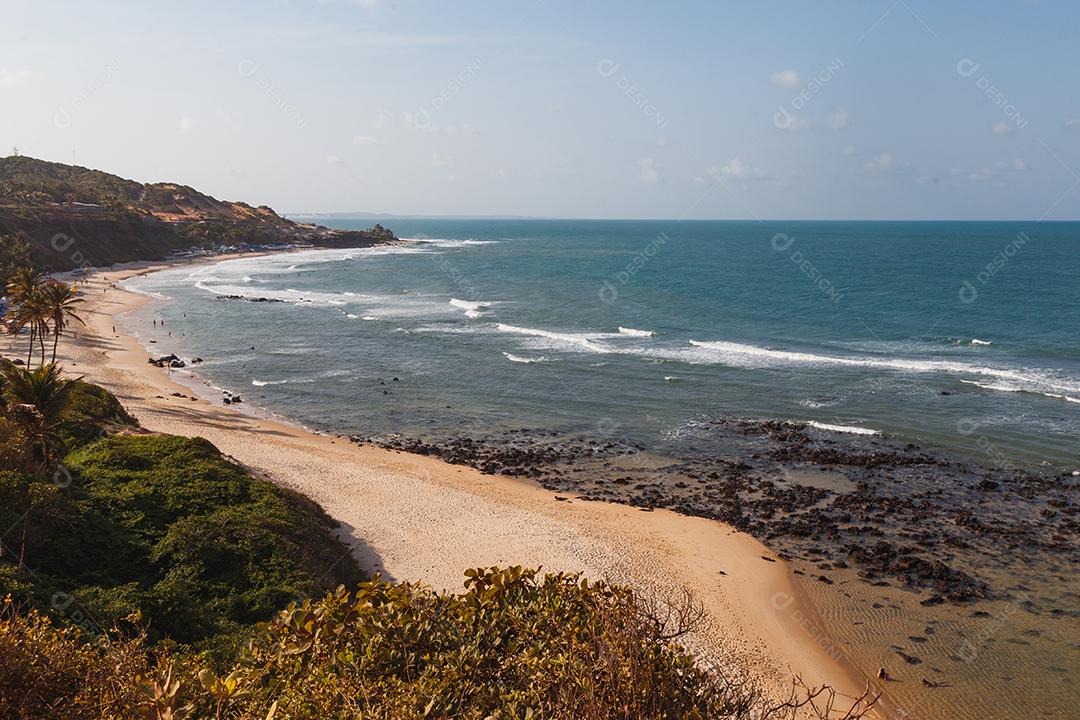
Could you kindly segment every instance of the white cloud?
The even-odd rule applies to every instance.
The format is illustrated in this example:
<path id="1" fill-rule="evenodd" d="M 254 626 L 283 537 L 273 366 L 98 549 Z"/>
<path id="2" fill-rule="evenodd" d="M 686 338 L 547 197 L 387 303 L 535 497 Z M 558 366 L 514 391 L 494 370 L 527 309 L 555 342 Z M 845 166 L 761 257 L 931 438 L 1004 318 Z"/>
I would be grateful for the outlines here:
<path id="1" fill-rule="evenodd" d="M 790 89 L 795 89 L 801 86 L 801 81 L 796 71 L 792 69 L 773 72 L 770 80 L 776 85 Z"/>
<path id="2" fill-rule="evenodd" d="M 757 172 L 738 157 L 730 159 L 724 166 L 713 166 L 708 169 L 708 173 L 715 177 L 739 179 L 745 179 L 750 177 Z"/>
<path id="3" fill-rule="evenodd" d="M 1013 125 L 1005 121 L 998 121 L 991 124 L 991 131 L 996 135 L 1004 135 L 1011 134 L 1013 130 Z"/>
<path id="4" fill-rule="evenodd" d="M 646 185 L 656 185 L 659 181 L 659 171 L 655 164 L 655 161 L 651 158 L 643 158 L 637 161 L 638 170 L 637 177 L 640 182 Z"/>
<path id="5" fill-rule="evenodd" d="M 352 143 L 356 145 L 386 145 L 385 141 L 377 137 L 369 136 L 357 135 L 352 138 Z"/>
<path id="6" fill-rule="evenodd" d="M 856 155 L 856 149 L 854 145 L 846 145 L 841 150 L 841 154 L 846 157 L 850 157 Z"/>
<path id="7" fill-rule="evenodd" d="M 1013 161 L 1013 168 L 1017 171 L 1023 171 L 1027 170 L 1026 162 L 1023 158 L 1017 157 Z"/>
<path id="8" fill-rule="evenodd" d="M 337 165 L 341 163 L 341 158 L 336 155 L 326 155 L 326 163 L 329 165 Z"/>
<path id="9" fill-rule="evenodd" d="M 826 125 L 834 131 L 838 131 L 847 127 L 849 123 L 849 114 L 846 108 L 840 107 L 826 118 Z"/>
<path id="10" fill-rule="evenodd" d="M 0 67 L 0 88 L 11 88 L 23 85 L 36 77 L 34 72 L 24 69 L 13 69 L 4 67 Z"/>
<path id="11" fill-rule="evenodd" d="M 178 122 L 178 131 L 182 134 L 187 134 L 191 130 L 193 123 L 192 119 L 190 117 L 185 115 L 180 118 Z"/>
<path id="12" fill-rule="evenodd" d="M 896 166 L 894 157 L 889 153 L 882 153 L 871 160 L 864 165 L 865 170 L 883 173 L 888 173 L 894 170 Z"/>
<path id="13" fill-rule="evenodd" d="M 441 156 L 437 151 L 433 151 L 431 163 L 433 168 L 439 168 L 448 167 L 453 162 L 453 158 L 451 155 Z"/>
<path id="14" fill-rule="evenodd" d="M 1080 132 L 1080 119 L 1073 118 L 1075 119 L 1069 119 L 1064 122 L 1064 129 L 1076 132 Z"/>

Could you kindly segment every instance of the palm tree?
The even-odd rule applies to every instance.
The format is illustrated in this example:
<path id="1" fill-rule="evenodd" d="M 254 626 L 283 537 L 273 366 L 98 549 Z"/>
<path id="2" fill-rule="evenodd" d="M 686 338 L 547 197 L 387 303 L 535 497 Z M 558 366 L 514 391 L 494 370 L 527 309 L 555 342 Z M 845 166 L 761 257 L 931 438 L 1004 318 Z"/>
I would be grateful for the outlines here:
<path id="1" fill-rule="evenodd" d="M 72 285 L 57 281 L 51 281 L 43 287 L 42 292 L 45 313 L 52 324 L 52 330 L 54 337 L 51 362 L 55 364 L 59 338 L 68 324 L 68 320 L 75 320 L 85 325 L 85 323 L 76 311 L 76 305 L 83 302 Z"/>
<path id="2" fill-rule="evenodd" d="M 40 291 L 44 281 L 41 274 L 29 267 L 24 267 L 15 271 L 8 283 L 7 288 L 9 299 L 13 307 L 12 315 L 15 320 L 17 331 L 29 326 L 30 330 L 30 347 L 28 352 L 27 365 L 29 366 L 32 357 L 34 341 L 41 326 L 40 307 Z"/>
<path id="3" fill-rule="evenodd" d="M 21 425 L 31 465 L 30 473 L 46 473 L 53 469 L 59 458 L 63 443 L 58 431 L 62 416 L 69 404 L 78 379 L 64 378 L 58 366 L 54 364 L 44 365 L 34 370 L 24 369 L 6 362 L 0 372 L 1 394 L 6 415 Z M 34 504 L 27 487 L 26 510 L 21 519 L 22 529 L 19 556 L 19 569 L 24 568 L 30 513 Z"/>
<path id="4" fill-rule="evenodd" d="M 65 378 L 60 368 L 55 364 L 48 364 L 32 370 L 22 368 L 8 363 L 0 373 L 2 381 L 2 393 L 10 416 L 16 419 L 23 427 L 38 471 L 48 471 L 58 458 L 61 443 L 57 430 L 63 413 L 69 404 L 78 379 Z"/>
<path id="5" fill-rule="evenodd" d="M 17 308 L 14 316 L 18 329 L 25 327 L 30 327 L 30 341 L 27 359 L 27 366 L 29 368 L 33 353 L 36 339 L 41 351 L 42 358 L 41 365 L 44 366 L 44 337 L 49 331 L 42 288 L 38 287 L 29 296 L 24 298 Z"/>

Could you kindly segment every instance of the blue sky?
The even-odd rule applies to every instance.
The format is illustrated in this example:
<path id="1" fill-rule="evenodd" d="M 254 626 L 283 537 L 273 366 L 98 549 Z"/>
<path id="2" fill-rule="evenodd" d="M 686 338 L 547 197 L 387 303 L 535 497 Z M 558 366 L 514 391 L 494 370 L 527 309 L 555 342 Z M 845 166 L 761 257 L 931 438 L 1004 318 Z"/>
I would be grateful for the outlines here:
<path id="1" fill-rule="evenodd" d="M 560 217 L 1070 219 L 1080 218 L 1080 97 L 1073 77 L 1080 55 L 1080 3 L 1027 0 L 940 2 L 921 0 L 686 2 L 414 2 L 407 0 L 263 0 L 259 2 L 66 2 L 3 0 L 0 39 L 0 150 L 100 168 L 139 180 L 177 180 L 223 198 L 270 204 L 280 211 L 539 215 Z"/>

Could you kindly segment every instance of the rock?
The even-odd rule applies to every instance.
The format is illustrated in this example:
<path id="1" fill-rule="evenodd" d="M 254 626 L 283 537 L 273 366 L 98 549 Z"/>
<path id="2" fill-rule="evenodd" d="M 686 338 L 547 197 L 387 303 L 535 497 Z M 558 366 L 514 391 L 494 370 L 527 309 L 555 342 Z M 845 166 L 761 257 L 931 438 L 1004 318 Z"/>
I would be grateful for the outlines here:
<path id="1" fill-rule="evenodd" d="M 148 359 L 148 363 L 156 366 L 160 368 L 169 367 L 174 367 L 173 363 L 178 362 L 182 362 L 174 353 L 169 355 L 160 357 L 155 359 L 153 358 Z M 179 367 L 183 367 L 182 363 Z"/>
<path id="2" fill-rule="evenodd" d="M 896 653 L 898 655 L 907 663 L 913 665 L 917 665 L 922 663 L 921 659 L 917 657 L 909 655 L 903 652 L 904 651 L 897 650 Z"/>

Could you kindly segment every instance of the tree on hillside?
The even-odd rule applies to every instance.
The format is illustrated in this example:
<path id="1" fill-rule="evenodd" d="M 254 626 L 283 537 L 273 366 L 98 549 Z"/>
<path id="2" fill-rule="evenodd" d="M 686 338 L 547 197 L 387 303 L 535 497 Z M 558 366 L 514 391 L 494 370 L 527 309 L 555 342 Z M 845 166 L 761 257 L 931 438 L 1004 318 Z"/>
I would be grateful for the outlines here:
<path id="1" fill-rule="evenodd" d="M 64 410 L 68 407 L 77 379 L 65 378 L 59 366 L 51 363 L 32 370 L 8 364 L 0 372 L 3 399 L 8 416 L 14 418 L 22 426 L 34 464 L 32 469 L 37 472 L 49 472 L 58 459 L 61 443 L 57 430 Z"/>
<path id="2" fill-rule="evenodd" d="M 35 479 L 46 476 L 56 468 L 63 446 L 59 430 L 63 414 L 69 405 L 78 380 L 64 378 L 58 366 L 52 363 L 31 371 L 8 363 L 0 371 L 0 406 L 4 411 L 4 422 L 0 428 L 0 440 L 4 440 L 2 455 L 16 454 L 22 461 L 22 472 L 0 472 L 0 493 L 9 515 L 13 512 L 19 517 L 15 525 L 21 524 L 18 564 L 19 569 L 24 568 L 30 512 L 60 491 L 57 485 Z M 16 444 L 22 447 L 12 448 L 8 444 Z"/>
<path id="3" fill-rule="evenodd" d="M 0 292 L 5 288 L 17 269 L 30 266 L 30 247 L 26 241 L 16 235 L 0 235 Z"/>

